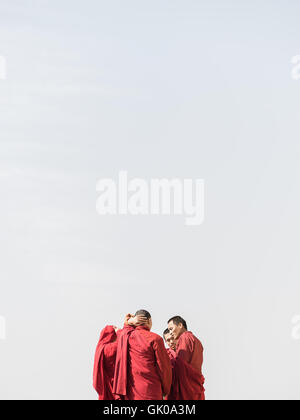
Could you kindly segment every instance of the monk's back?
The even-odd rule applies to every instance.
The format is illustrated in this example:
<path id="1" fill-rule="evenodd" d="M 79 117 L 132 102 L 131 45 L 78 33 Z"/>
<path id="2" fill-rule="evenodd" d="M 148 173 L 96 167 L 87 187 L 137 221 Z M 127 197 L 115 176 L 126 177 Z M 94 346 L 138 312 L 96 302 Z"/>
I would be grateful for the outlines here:
<path id="1" fill-rule="evenodd" d="M 189 364 L 202 376 L 203 354 L 203 348 L 202 344 L 199 339 L 195 336 L 189 331 L 187 331 L 181 335 L 178 342 L 177 355 Z"/>
<path id="2" fill-rule="evenodd" d="M 142 327 L 137 327 L 131 334 L 129 338 L 128 353 L 128 374 L 127 395 L 127 399 L 132 400 L 151 400 L 156 399 L 158 400 L 162 398 L 162 388 L 161 381 L 156 364 L 155 348 L 158 342 L 161 338 L 157 335 Z"/>

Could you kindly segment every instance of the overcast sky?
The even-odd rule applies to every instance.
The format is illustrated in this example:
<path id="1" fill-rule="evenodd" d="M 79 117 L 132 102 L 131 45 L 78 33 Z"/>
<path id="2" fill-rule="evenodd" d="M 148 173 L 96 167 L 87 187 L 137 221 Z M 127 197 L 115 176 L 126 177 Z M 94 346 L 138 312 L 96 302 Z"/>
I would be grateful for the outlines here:
<path id="1" fill-rule="evenodd" d="M 278 0 L 163 0 L 86 0 L 0 0 L 0 54 L 6 61 L 6 80 L 0 80 L 0 176 L 1 195 L 0 218 L 0 315 L 6 319 L 6 340 L 0 340 L 0 398 L 97 399 L 92 387 L 93 354 L 101 329 L 107 324 L 122 325 L 124 314 L 144 307 L 153 314 L 154 331 L 161 334 L 169 317 L 178 313 L 186 318 L 190 329 L 201 339 L 205 348 L 204 372 L 208 399 L 257 398 L 298 398 L 300 386 L 299 340 L 292 339 L 292 318 L 300 314 L 299 283 L 300 146 L 299 137 L 300 83 L 291 77 L 291 58 L 300 53 L 299 2 Z M 116 179 L 120 170 L 127 170 L 130 177 L 151 178 L 200 178 L 205 180 L 205 224 L 187 228 L 182 217 L 99 216 L 96 211 L 96 182 L 104 176 Z"/>

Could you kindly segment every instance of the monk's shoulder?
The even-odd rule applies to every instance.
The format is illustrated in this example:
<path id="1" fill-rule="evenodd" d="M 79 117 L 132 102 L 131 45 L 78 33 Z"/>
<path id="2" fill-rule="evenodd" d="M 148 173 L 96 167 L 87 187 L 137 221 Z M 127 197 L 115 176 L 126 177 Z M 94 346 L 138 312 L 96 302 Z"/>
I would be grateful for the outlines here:
<path id="1" fill-rule="evenodd" d="M 163 339 L 157 334 L 145 329 L 141 329 L 141 330 L 135 332 L 142 334 L 142 335 L 144 338 L 151 346 L 164 345 L 163 343 Z"/>
<path id="2" fill-rule="evenodd" d="M 179 343 L 183 344 L 184 343 L 189 343 L 194 345 L 198 340 L 200 342 L 197 338 L 192 332 L 188 331 L 186 331 L 181 335 L 179 339 Z"/>
<path id="3" fill-rule="evenodd" d="M 154 343 L 159 344 L 163 343 L 163 339 L 157 334 L 152 332 L 150 332 L 149 337 L 150 341 Z"/>
<path id="4" fill-rule="evenodd" d="M 190 331 L 188 331 L 182 335 L 186 335 L 186 340 L 190 341 L 191 342 L 195 345 L 200 347 L 203 348 L 201 341 Z"/>
<path id="5" fill-rule="evenodd" d="M 194 335 L 189 331 L 184 332 L 180 337 L 179 340 L 181 342 L 190 341 L 194 341 Z"/>

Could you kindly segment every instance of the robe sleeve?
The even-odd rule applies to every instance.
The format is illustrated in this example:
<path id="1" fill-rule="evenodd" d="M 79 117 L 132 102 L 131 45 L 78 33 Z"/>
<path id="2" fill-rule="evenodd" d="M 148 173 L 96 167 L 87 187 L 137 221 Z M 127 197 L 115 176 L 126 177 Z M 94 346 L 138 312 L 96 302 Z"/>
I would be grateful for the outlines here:
<path id="1" fill-rule="evenodd" d="M 187 363 L 190 363 L 191 361 L 194 349 L 194 342 L 192 338 L 188 335 L 184 334 L 181 338 L 178 343 L 177 352 L 177 356 L 179 357 Z"/>
<path id="2" fill-rule="evenodd" d="M 155 354 L 157 365 L 158 372 L 161 380 L 163 395 L 169 394 L 172 382 L 172 368 L 170 360 L 162 339 L 160 338 L 153 342 L 153 347 Z"/>
<path id="3" fill-rule="evenodd" d="M 116 354 L 117 348 L 117 341 L 116 341 L 112 343 L 109 343 L 105 346 L 103 351 L 105 356 L 105 357 L 109 358 Z"/>

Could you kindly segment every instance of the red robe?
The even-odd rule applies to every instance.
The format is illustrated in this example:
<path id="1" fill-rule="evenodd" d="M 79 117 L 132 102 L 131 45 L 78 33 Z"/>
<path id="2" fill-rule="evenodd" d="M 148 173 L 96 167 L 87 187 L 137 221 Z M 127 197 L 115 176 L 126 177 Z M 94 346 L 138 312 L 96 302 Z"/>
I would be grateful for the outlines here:
<path id="1" fill-rule="evenodd" d="M 112 392 L 115 364 L 116 355 L 117 349 L 117 334 L 112 326 L 107 326 L 102 330 L 98 344 L 96 349 L 94 365 L 93 380 L 93 385 L 99 396 L 99 400 L 112 400 L 116 399 Z"/>
<path id="2" fill-rule="evenodd" d="M 172 370 L 170 361 L 162 339 L 160 336 L 149 331 L 146 327 L 142 326 L 134 328 L 126 326 L 122 332 L 118 341 L 115 375 L 113 392 L 126 400 L 162 400 L 164 394 L 168 394 L 170 390 L 172 379 Z"/>
<path id="3" fill-rule="evenodd" d="M 173 370 L 173 377 L 171 391 L 167 398 L 169 400 L 205 400 L 204 378 L 202 374 L 203 354 L 203 347 L 200 341 L 190 332 L 185 332 L 180 337 L 177 344 L 176 357 L 171 359 Z"/>
<path id="4" fill-rule="evenodd" d="M 175 351 L 170 348 L 168 348 L 166 349 L 169 357 L 172 362 L 172 359 L 176 358 L 176 351 Z"/>

